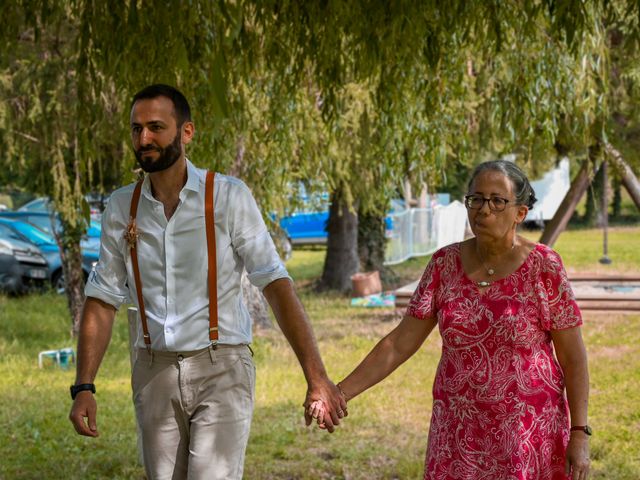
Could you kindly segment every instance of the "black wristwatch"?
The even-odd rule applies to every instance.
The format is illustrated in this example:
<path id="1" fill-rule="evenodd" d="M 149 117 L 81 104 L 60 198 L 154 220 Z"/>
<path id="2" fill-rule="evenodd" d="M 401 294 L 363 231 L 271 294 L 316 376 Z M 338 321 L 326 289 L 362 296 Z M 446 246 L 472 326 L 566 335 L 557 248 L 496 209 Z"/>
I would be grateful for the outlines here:
<path id="1" fill-rule="evenodd" d="M 75 398 L 78 393 L 82 391 L 90 391 L 94 394 L 96 393 L 96 389 L 94 384 L 92 383 L 87 383 L 83 384 L 73 385 L 70 388 L 71 398 L 75 400 Z"/>

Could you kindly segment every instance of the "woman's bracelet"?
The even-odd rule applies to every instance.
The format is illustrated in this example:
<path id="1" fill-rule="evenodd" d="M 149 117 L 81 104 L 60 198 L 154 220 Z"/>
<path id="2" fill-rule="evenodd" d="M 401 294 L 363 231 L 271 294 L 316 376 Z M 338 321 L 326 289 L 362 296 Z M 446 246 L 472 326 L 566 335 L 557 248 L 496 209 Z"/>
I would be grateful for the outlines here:
<path id="1" fill-rule="evenodd" d="M 336 385 L 341 395 L 344 397 L 345 401 L 348 401 L 352 398 L 346 394 L 341 385 L 341 382 L 338 382 Z"/>

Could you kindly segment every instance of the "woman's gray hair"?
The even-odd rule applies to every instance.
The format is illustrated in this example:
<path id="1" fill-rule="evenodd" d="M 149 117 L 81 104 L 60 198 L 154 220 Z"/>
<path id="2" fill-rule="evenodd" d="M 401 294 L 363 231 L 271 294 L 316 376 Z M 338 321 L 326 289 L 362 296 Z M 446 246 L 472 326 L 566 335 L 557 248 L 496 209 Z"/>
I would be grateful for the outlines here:
<path id="1" fill-rule="evenodd" d="M 494 160 L 485 162 L 478 165 L 474 170 L 467 187 L 470 189 L 474 181 L 479 174 L 486 171 L 495 171 L 504 174 L 511 181 L 513 186 L 517 204 L 527 206 L 530 210 L 537 200 L 535 193 L 525 173 L 513 162 L 504 160 Z"/>

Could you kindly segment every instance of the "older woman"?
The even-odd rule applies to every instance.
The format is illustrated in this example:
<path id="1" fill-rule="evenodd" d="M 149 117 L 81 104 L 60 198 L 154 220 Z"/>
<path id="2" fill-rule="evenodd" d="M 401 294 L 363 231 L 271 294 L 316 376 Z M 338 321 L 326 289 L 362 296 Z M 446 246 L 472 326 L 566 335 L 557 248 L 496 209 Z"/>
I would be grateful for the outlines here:
<path id="1" fill-rule="evenodd" d="M 583 480 L 587 478 L 590 429 L 587 424 L 588 382 L 587 360 L 580 329 L 581 317 L 559 255 L 545 245 L 533 243 L 515 233 L 535 201 L 534 193 L 525 175 L 515 164 L 503 160 L 480 164 L 473 173 L 465 201 L 474 238 L 442 248 L 433 255 L 411 300 L 404 318 L 392 332 L 379 342 L 358 367 L 338 385 L 348 401 L 384 378 L 415 353 L 437 324 L 442 338 L 442 353 L 433 388 L 434 399 L 425 466 L 424 478 L 437 480 L 564 479 Z"/>

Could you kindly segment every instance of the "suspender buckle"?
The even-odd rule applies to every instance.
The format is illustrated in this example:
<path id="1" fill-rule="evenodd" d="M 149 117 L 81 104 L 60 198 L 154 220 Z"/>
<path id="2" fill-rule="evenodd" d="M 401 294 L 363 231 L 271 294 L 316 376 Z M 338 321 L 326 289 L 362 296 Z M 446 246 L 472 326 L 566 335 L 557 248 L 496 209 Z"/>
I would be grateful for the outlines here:
<path id="1" fill-rule="evenodd" d="M 151 349 L 151 345 L 150 334 L 148 333 L 143 333 L 143 336 L 146 349 L 149 355 L 151 355 L 152 354 Z"/>

